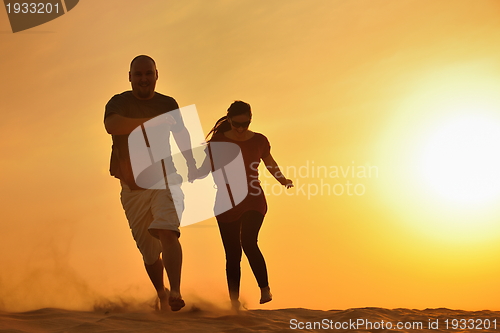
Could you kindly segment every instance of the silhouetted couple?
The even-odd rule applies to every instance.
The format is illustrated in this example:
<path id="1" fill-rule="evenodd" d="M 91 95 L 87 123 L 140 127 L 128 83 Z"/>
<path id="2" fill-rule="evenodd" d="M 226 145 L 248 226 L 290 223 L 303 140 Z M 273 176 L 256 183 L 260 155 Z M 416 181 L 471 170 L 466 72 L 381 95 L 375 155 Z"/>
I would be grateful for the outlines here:
<path id="1" fill-rule="evenodd" d="M 104 122 L 107 132 L 112 135 L 113 142 L 110 166 L 110 174 L 121 180 L 121 201 L 135 241 L 143 257 L 146 270 L 156 290 L 163 312 L 169 306 L 173 312 L 185 306 L 180 290 L 182 251 L 179 241 L 180 212 L 182 212 L 184 195 L 179 184 L 171 184 L 170 179 L 176 179 L 177 172 L 171 156 L 162 160 L 162 167 L 165 178 L 169 180 L 169 184 L 163 189 L 145 189 L 137 185 L 134 177 L 128 142 L 129 134 L 139 126 L 145 131 L 145 122 L 167 112 L 165 120 L 188 165 L 188 181 L 192 182 L 197 178 L 203 178 L 213 170 L 213 160 L 208 156 L 198 170 L 192 154 L 190 137 L 179 111 L 179 106 L 173 98 L 154 92 L 158 75 L 154 60 L 148 56 L 140 55 L 133 59 L 130 65 L 129 78 L 133 90 L 114 95 L 106 105 Z M 270 173 L 281 183 L 288 188 L 293 186 L 292 181 L 283 176 L 270 152 L 270 144 L 264 135 L 249 130 L 252 116 L 250 105 L 241 101 L 236 101 L 228 108 L 227 115 L 219 119 L 209 134 L 208 149 L 216 142 L 229 142 L 237 145 L 241 151 L 247 179 L 246 183 L 248 194 L 243 200 L 232 208 L 216 216 L 226 255 L 226 272 L 230 298 L 234 309 L 239 309 L 240 267 L 242 252 L 246 254 L 261 291 L 260 303 L 266 303 L 272 299 L 265 260 L 258 246 L 258 234 L 267 210 L 267 205 L 264 193 L 258 180 L 258 165 L 262 159 Z M 163 278 L 164 268 L 169 279 L 170 289 L 165 288 Z M 224 186 L 218 186 L 217 199 L 225 190 Z M 170 143 L 165 143 L 170 152 Z"/>

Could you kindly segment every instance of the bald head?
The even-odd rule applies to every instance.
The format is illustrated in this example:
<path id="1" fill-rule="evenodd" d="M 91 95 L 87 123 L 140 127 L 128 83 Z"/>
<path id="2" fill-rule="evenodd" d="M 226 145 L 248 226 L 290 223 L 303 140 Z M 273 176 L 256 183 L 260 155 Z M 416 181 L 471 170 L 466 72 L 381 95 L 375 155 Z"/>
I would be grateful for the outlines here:
<path id="1" fill-rule="evenodd" d="M 132 67 L 135 62 L 140 60 L 145 61 L 143 60 L 148 60 L 152 62 L 156 69 L 156 64 L 154 60 L 154 59 L 149 56 L 145 55 L 138 55 L 131 61 L 130 66 L 130 70 L 132 70 Z"/>
<path id="2" fill-rule="evenodd" d="M 158 77 L 158 73 L 156 69 L 156 65 L 154 61 L 151 57 L 145 55 L 141 55 L 134 58 L 131 63 L 129 74 L 129 80 L 131 83 L 132 88 L 132 92 L 136 98 L 141 99 L 149 99 L 153 97 L 155 92 L 155 88 Z"/>

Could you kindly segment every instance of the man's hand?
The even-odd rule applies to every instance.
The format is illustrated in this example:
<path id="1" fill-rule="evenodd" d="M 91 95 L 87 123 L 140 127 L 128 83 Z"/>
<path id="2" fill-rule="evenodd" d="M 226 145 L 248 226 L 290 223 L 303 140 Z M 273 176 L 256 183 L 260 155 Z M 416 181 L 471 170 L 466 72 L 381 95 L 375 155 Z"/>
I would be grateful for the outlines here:
<path id="1" fill-rule="evenodd" d="M 192 183 L 198 178 L 198 170 L 195 164 L 190 164 L 192 165 L 188 165 L 188 180 L 191 184 Z"/>

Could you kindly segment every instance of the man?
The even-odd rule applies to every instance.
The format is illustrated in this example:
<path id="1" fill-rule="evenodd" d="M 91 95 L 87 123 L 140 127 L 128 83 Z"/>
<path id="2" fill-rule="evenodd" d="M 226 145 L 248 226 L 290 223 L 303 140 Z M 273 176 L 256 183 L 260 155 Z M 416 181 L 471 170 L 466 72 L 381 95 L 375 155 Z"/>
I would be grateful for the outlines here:
<path id="1" fill-rule="evenodd" d="M 183 209 L 183 195 L 180 189 L 181 177 L 177 184 L 170 184 L 170 179 L 176 179 L 176 169 L 170 155 L 163 159 L 162 165 L 166 183 L 168 174 L 169 185 L 164 189 L 146 189 L 137 184 L 137 174 L 134 178 L 128 143 L 129 134 L 140 125 L 146 134 L 148 120 L 154 118 L 167 125 L 187 162 L 188 170 L 188 181 L 196 179 L 196 166 L 191 150 L 190 136 L 182 120 L 177 102 L 173 98 L 154 92 L 158 75 L 155 62 L 150 56 L 140 55 L 133 59 L 130 66 L 129 79 L 132 89 L 112 97 L 106 106 L 104 123 L 107 132 L 112 135 L 113 143 L 110 170 L 111 175 L 119 178 L 122 186 L 121 199 L 133 236 L 142 255 L 147 273 L 157 292 L 160 303 L 161 310 L 165 312 L 168 304 L 174 312 L 185 306 L 180 291 L 180 286 L 182 259 L 182 250 L 178 239 L 179 235 L 180 215 Z M 165 269 L 170 283 L 170 290 L 165 288 L 163 280 L 163 269 Z M 170 153 L 170 145 L 167 141 L 164 148 Z"/>

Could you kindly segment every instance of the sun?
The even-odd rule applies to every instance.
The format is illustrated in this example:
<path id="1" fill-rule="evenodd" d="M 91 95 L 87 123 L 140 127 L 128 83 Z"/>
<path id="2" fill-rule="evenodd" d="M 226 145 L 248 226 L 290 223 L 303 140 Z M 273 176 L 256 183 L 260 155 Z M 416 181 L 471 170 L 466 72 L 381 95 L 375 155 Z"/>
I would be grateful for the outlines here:
<path id="1" fill-rule="evenodd" d="M 379 185 L 382 202 L 390 208 L 395 219 L 395 226 L 406 228 L 416 231 L 415 235 L 443 244 L 462 246 L 466 243 L 482 246 L 484 242 L 500 239 L 500 144 L 500 78 L 486 71 L 484 64 L 457 64 L 441 70 L 437 68 L 418 77 L 410 87 L 408 94 L 394 104 L 394 116 L 388 121 L 379 144 L 378 164 L 386 178 Z"/>
<path id="2" fill-rule="evenodd" d="M 462 205 L 483 205 L 499 199 L 500 195 L 500 122 L 494 118 L 482 115 L 471 114 L 449 119 L 431 132 L 423 146 L 420 158 L 420 164 L 418 168 L 422 179 L 432 193 L 447 202 Z"/>

